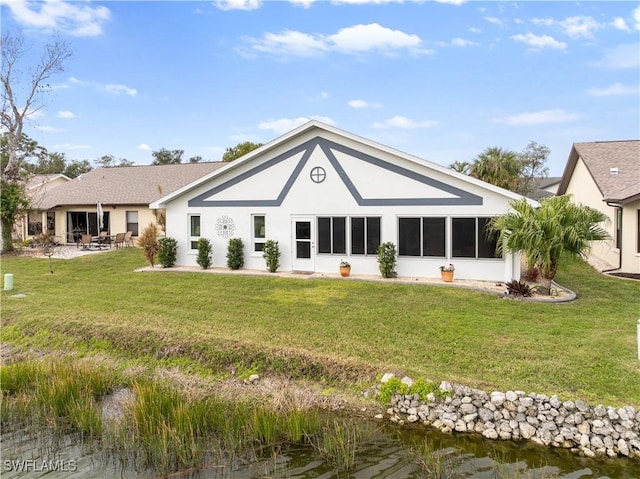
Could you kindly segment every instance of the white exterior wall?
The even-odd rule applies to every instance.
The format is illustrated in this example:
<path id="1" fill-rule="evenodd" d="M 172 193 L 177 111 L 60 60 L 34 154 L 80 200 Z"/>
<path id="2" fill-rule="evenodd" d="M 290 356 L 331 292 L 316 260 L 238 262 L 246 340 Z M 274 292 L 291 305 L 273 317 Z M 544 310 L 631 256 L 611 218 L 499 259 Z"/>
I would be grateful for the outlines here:
<path id="1" fill-rule="evenodd" d="M 293 221 L 297 218 L 309 218 L 314 225 L 312 259 L 308 270 L 337 274 L 341 259 L 348 260 L 352 266 L 352 274 L 380 275 L 376 255 L 315 254 L 316 220 L 318 216 L 368 216 L 381 217 L 381 242 L 391 241 L 398 246 L 398 218 L 404 216 L 444 216 L 449 224 L 452 217 L 489 217 L 507 212 L 509 199 L 499 193 L 448 174 L 415 163 L 343 137 L 323 132 L 322 137 L 350 147 L 385 161 L 482 197 L 483 205 L 451 205 L 363 206 L 358 203 L 320 147 L 316 147 L 279 206 L 188 206 L 188 201 L 237 176 L 316 136 L 317 132 L 307 133 L 292 143 L 284 143 L 274 150 L 231 171 L 227 171 L 167 204 L 167 235 L 179 240 L 177 264 L 196 266 L 197 251 L 189 251 L 189 215 L 196 214 L 201 216 L 201 236 L 209 239 L 213 245 L 213 267 L 226 267 L 227 238 L 221 237 L 216 230 L 217 221 L 225 216 L 233 221 L 234 230 L 230 237 L 241 238 L 245 245 L 245 269 L 265 270 L 265 261 L 261 253 L 253 253 L 251 215 L 266 215 L 266 239 L 278 240 L 281 253 L 279 270 L 286 271 L 297 269 L 294 259 Z M 363 198 L 444 198 L 452 195 L 437 188 L 417 182 L 404 176 L 336 152 L 336 157 L 347 175 Z M 505 259 L 491 259 L 451 258 L 448 250 L 446 258 L 399 257 L 396 270 L 400 276 L 440 277 L 439 266 L 453 262 L 456 268 L 455 278 L 502 281 L 519 278 L 520 271 L 519 260 L 510 255 Z M 301 152 L 210 196 L 211 200 L 241 201 L 249 199 L 270 200 L 277 197 L 302 157 Z M 314 183 L 309 176 L 314 167 L 323 167 L 327 178 L 321 183 Z M 350 229 L 347 221 L 347 251 L 350 244 Z"/>
<path id="2" fill-rule="evenodd" d="M 640 200 L 635 201 L 624 205 L 623 210 L 622 257 L 621 271 L 640 274 L 640 246 L 639 242 L 640 220 Z"/>
<path id="3" fill-rule="evenodd" d="M 593 208 L 602 212 L 609 218 L 609 221 L 602 225 L 611 236 L 612 240 L 594 242 L 589 255 L 609 264 L 611 268 L 616 268 L 620 260 L 619 251 L 615 246 L 615 208 L 607 205 L 604 201 L 601 193 L 581 158 L 578 158 L 576 165 L 566 190 L 566 194 L 572 195 L 572 201 Z"/>

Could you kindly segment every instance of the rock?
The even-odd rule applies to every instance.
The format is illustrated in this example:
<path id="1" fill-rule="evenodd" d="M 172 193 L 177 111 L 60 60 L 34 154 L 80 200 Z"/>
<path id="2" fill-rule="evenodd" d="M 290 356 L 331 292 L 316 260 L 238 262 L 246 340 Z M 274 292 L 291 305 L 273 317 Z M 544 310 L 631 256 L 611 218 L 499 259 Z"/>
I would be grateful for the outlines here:
<path id="1" fill-rule="evenodd" d="M 440 391 L 445 392 L 449 392 L 453 391 L 453 387 L 452 386 L 449 382 L 443 381 L 442 381 L 439 387 Z"/>
<path id="2" fill-rule="evenodd" d="M 401 382 L 409 387 L 410 387 L 413 385 L 414 381 L 410 378 L 406 376 L 402 378 Z"/>
<path id="3" fill-rule="evenodd" d="M 253 384 L 257 383 L 260 379 L 260 376 L 257 374 L 253 374 L 249 376 L 248 381 Z"/>
<path id="4" fill-rule="evenodd" d="M 500 406 L 504 403 L 505 399 L 505 394 L 501 392 L 495 391 L 491 393 L 490 398 L 491 403 L 496 406 Z"/>
<path id="5" fill-rule="evenodd" d="M 587 447 L 582 447 L 581 450 L 582 454 L 586 457 L 593 458 L 595 457 L 595 453 L 590 449 Z"/>
<path id="6" fill-rule="evenodd" d="M 390 373 L 385 373 L 382 377 L 380 382 L 383 383 L 390 381 L 388 380 L 395 376 L 394 373 L 392 373 L 388 372 Z"/>
<path id="7" fill-rule="evenodd" d="M 487 438 L 488 439 L 497 439 L 498 437 L 498 432 L 494 429 L 485 429 L 482 433 L 483 437 Z"/>
<path id="8" fill-rule="evenodd" d="M 621 454 L 628 457 L 629 455 L 629 448 L 625 440 L 623 439 L 619 439 L 617 443 L 617 446 L 620 453 Z"/>
<path id="9" fill-rule="evenodd" d="M 519 425 L 520 435 L 525 439 L 529 439 L 534 436 L 536 432 L 536 428 L 530 424 L 526 422 L 521 422 Z"/>
<path id="10" fill-rule="evenodd" d="M 585 402 L 581 400 L 578 400 L 574 402 L 576 407 L 580 412 L 587 412 L 589 411 L 589 407 Z"/>
<path id="11" fill-rule="evenodd" d="M 514 392 L 512 391 L 507 391 L 506 395 L 505 393 L 505 398 L 507 401 L 514 402 L 518 399 L 518 395 Z"/>

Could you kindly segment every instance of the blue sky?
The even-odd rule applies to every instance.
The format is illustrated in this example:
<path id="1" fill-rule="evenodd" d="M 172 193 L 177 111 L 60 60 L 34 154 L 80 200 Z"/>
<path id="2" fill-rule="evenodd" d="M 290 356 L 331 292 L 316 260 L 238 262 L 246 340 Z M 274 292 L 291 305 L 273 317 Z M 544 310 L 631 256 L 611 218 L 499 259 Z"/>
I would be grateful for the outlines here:
<path id="1" fill-rule="evenodd" d="M 51 151 L 64 153 L 69 160 L 90 160 L 109 155 L 148 165 L 155 149 L 184 149 L 184 160 L 197 155 L 211 161 L 219 160 L 227 147 L 246 141 L 266 143 L 312 118 L 444 166 L 456 161 L 471 161 L 487 147 L 498 146 L 520 152 L 532 140 L 552 148 L 548 163 L 551 176 L 561 175 L 573 142 L 636 139 L 640 137 L 640 2 L 564 2 L 398 1 L 391 0 L 291 1 L 231 0 L 225 1 L 129 1 L 0 0 L 2 31 L 21 32 L 32 48 L 25 60 L 33 62 L 54 30 L 62 34 L 75 51 L 64 72 L 54 79 L 45 107 L 35 115 L 25 132 Z"/>

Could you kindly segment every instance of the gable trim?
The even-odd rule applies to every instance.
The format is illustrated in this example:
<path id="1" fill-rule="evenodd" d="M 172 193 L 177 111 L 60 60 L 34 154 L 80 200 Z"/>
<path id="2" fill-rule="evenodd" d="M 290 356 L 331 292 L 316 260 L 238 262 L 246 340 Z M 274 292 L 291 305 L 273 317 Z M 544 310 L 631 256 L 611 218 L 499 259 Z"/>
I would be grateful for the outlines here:
<path id="1" fill-rule="evenodd" d="M 216 186 L 193 198 L 188 201 L 188 207 L 228 207 L 255 206 L 259 207 L 280 206 L 296 181 L 315 148 L 319 146 L 358 205 L 365 206 L 452 205 L 483 205 L 482 197 L 375 157 L 349 147 L 334 142 L 321 137 L 317 136 L 287 151 Z M 378 167 L 456 196 L 452 198 L 363 198 L 354 184 L 334 154 L 332 150 L 336 150 Z M 276 199 L 268 200 L 206 200 L 210 197 L 235 185 L 303 151 L 304 153 Z"/>

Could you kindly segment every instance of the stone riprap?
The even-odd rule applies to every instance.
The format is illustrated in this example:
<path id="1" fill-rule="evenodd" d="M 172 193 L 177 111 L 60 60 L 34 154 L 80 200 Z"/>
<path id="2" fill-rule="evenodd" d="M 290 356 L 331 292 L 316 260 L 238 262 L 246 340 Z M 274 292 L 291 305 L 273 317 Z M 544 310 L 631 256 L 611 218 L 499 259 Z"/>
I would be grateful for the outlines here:
<path id="1" fill-rule="evenodd" d="M 464 386 L 442 382 L 439 387 L 441 394 L 428 394 L 424 401 L 418 394 L 396 394 L 392 397 L 391 406 L 387 411 L 391 421 L 397 423 L 419 423 L 436 428 L 443 432 L 477 433 L 489 439 L 508 440 L 528 440 L 545 446 L 566 448 L 584 456 L 593 457 L 598 455 L 623 456 L 640 459 L 640 411 L 630 406 L 619 408 L 599 406 L 592 407 L 583 401 L 561 401 L 558 397 L 520 391 L 495 392 L 489 393 Z M 403 383 L 411 385 L 411 378 L 404 378 Z"/>

